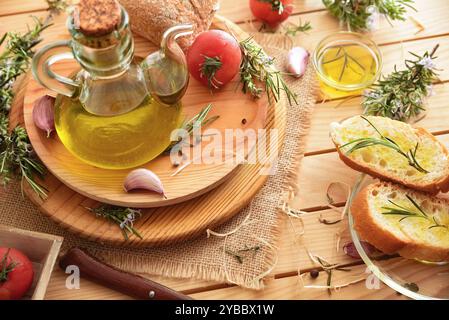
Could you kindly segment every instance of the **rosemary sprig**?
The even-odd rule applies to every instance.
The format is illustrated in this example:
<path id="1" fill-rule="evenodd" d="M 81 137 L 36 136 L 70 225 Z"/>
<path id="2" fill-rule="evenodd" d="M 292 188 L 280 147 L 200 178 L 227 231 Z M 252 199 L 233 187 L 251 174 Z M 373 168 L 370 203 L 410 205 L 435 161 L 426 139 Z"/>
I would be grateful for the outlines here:
<path id="1" fill-rule="evenodd" d="M 5 50 L 0 55 L 0 166 L 0 182 L 6 185 L 13 177 L 17 176 L 21 178 L 22 183 L 27 182 L 36 193 L 42 198 L 46 196 L 46 189 L 36 181 L 35 176 L 42 176 L 44 172 L 44 167 L 39 163 L 35 157 L 25 130 L 22 127 L 18 126 L 11 131 L 9 129 L 9 113 L 13 97 L 13 84 L 17 77 L 26 71 L 29 66 L 30 59 L 33 55 L 33 48 L 41 41 L 39 38 L 43 30 L 50 26 L 47 18 L 44 22 L 34 17 L 35 25 L 24 34 L 20 34 L 12 32 L 7 33 L 0 38 L 0 45 L 6 42 Z"/>
<path id="2" fill-rule="evenodd" d="M 189 120 L 184 122 L 181 127 L 184 130 L 190 135 L 194 134 L 193 133 L 195 128 L 204 127 L 211 123 L 219 118 L 219 115 L 214 116 L 206 119 L 207 116 L 212 107 L 212 104 L 208 104 L 207 106 L 203 108 L 200 112 Z M 182 146 L 181 143 L 183 139 L 181 137 L 176 141 L 172 141 L 168 148 L 163 152 L 170 153 L 173 148 L 176 148 L 176 151 L 180 151 Z"/>
<path id="3" fill-rule="evenodd" d="M 416 158 L 417 150 L 418 152 L 419 143 L 416 143 L 415 148 L 411 149 L 406 152 L 402 150 L 400 146 L 392 139 L 384 136 L 365 116 L 360 116 L 379 134 L 380 138 L 360 138 L 349 142 L 339 147 L 342 148 L 351 146 L 347 152 L 347 154 L 350 154 L 357 150 L 369 147 L 378 145 L 386 147 L 391 149 L 395 151 L 400 155 L 407 159 L 409 165 L 414 168 L 418 171 L 424 173 L 428 173 L 428 171 L 421 166 Z"/>
<path id="4" fill-rule="evenodd" d="M 439 46 L 437 44 L 430 53 L 426 52 L 421 56 L 414 53 L 410 53 L 415 59 L 405 61 L 406 66 L 406 70 L 398 71 L 395 67 L 393 72 L 389 75 L 376 83 L 369 92 L 365 93 L 362 105 L 365 110 L 365 114 L 382 116 L 391 118 L 396 120 L 405 121 L 420 114 L 425 109 L 424 105 L 425 97 L 429 96 L 432 92 L 432 82 L 437 79 L 436 68 L 434 64 L 435 54 Z"/>
<path id="5" fill-rule="evenodd" d="M 431 217 L 425 212 L 411 196 L 407 195 L 405 196 L 410 202 L 412 206 L 411 207 L 402 206 L 390 200 L 387 201 L 394 206 L 385 206 L 381 208 L 388 211 L 382 212 L 382 214 L 387 215 L 394 215 L 401 216 L 399 223 L 406 219 L 411 218 L 419 218 L 424 219 L 434 224 L 427 229 L 438 228 L 442 228 L 449 229 L 449 226 L 442 224 L 437 220 L 435 214 Z"/>
<path id="6" fill-rule="evenodd" d="M 106 219 L 118 225 L 120 228 L 125 239 L 125 240 L 129 240 L 129 234 L 133 234 L 142 240 L 142 237 L 138 231 L 134 227 L 134 222 L 137 218 L 141 216 L 141 211 L 138 209 L 134 209 L 115 206 L 105 204 L 101 204 L 98 208 L 85 208 L 94 213 L 97 217 L 101 217 Z"/>
<path id="7" fill-rule="evenodd" d="M 334 270 L 348 272 L 352 270 L 341 266 L 338 264 L 332 264 L 322 258 L 318 256 L 314 255 L 315 256 L 310 256 L 314 259 L 313 260 L 318 262 L 326 273 L 327 275 L 327 280 L 326 284 L 328 288 L 328 293 L 331 294 L 331 288 L 333 272 Z"/>
<path id="8" fill-rule="evenodd" d="M 259 98 L 264 90 L 266 93 L 271 104 L 273 100 L 277 103 L 280 99 L 283 92 L 286 96 L 290 105 L 297 103 L 297 95 L 291 91 L 283 79 L 281 72 L 276 70 L 274 67 L 274 59 L 266 55 L 262 48 L 255 43 L 252 38 L 248 38 L 239 42 L 243 55 L 242 62 L 240 68 L 240 80 L 242 84 L 242 91 L 245 93 L 250 93 L 254 98 Z M 259 87 L 257 82 L 261 82 L 264 88 Z"/>
<path id="9" fill-rule="evenodd" d="M 17 264 L 16 262 L 12 261 L 8 264 L 7 262 L 10 250 L 10 248 L 8 248 L 5 254 L 0 262 L 0 283 L 5 282 L 8 278 L 8 274 L 12 271 L 13 271 Z"/>
<path id="10" fill-rule="evenodd" d="M 298 32 L 302 32 L 306 33 L 306 32 L 311 30 L 312 28 L 311 23 L 308 21 L 303 24 L 302 23 L 301 19 L 300 19 L 297 25 L 296 25 L 292 23 L 284 28 L 285 30 L 285 35 L 288 36 L 296 36 Z"/>
<path id="11" fill-rule="evenodd" d="M 233 251 L 228 249 L 225 250 L 226 253 L 236 259 L 238 263 L 242 264 L 244 263 L 244 259 L 248 257 L 248 253 L 249 255 L 251 253 L 253 258 L 262 247 L 260 245 L 256 245 L 252 247 L 245 245 L 245 247 L 244 248 L 237 251 Z"/>
<path id="12" fill-rule="evenodd" d="M 370 30 L 370 24 L 373 13 L 367 8 L 374 8 L 378 14 L 384 15 L 391 24 L 391 20 L 405 20 L 405 14 L 408 7 L 416 11 L 412 5 L 415 1 L 411 0 L 323 0 L 323 3 L 330 13 L 337 18 L 343 23 L 347 24 L 350 30 L 357 31 L 363 31 Z"/>
<path id="13" fill-rule="evenodd" d="M 218 89 L 223 83 L 216 79 L 215 76 L 217 71 L 222 67 L 222 63 L 219 57 L 213 57 L 203 56 L 205 61 L 201 64 L 200 69 L 200 74 L 203 78 L 203 76 L 207 78 L 208 82 L 209 89 Z"/>

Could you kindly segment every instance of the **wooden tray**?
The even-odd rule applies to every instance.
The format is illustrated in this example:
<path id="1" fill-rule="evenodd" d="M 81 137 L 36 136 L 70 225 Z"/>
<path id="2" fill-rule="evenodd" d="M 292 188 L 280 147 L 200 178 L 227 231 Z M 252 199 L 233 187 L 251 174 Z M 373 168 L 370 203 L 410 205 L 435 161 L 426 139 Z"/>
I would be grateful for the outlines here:
<path id="1" fill-rule="evenodd" d="M 34 149 L 41 160 L 50 172 L 62 182 L 75 191 L 85 196 L 101 202 L 120 206 L 142 208 L 158 207 L 180 203 L 198 196 L 214 188 L 224 181 L 237 166 L 237 161 L 231 161 L 213 164 L 190 164 L 178 174 L 171 176 L 178 169 L 172 165 L 169 155 L 163 155 L 142 166 L 151 170 L 159 176 L 164 186 L 166 198 L 156 193 L 141 190 L 134 192 L 126 193 L 123 188 L 123 182 L 128 174 L 132 169 L 122 170 L 108 170 L 92 166 L 78 159 L 66 149 L 56 134 L 52 134 L 48 139 L 46 133 L 35 126 L 32 117 L 34 102 L 40 97 L 50 92 L 32 78 L 29 82 L 24 101 L 24 116 L 25 126 Z M 256 100 L 236 89 L 239 80 L 237 76 L 234 81 L 218 92 L 213 94 L 199 82 L 191 79 L 187 92 L 183 100 L 183 109 L 186 119 L 190 119 L 210 102 L 213 106 L 208 116 L 220 115 L 218 119 L 204 129 L 213 129 L 225 138 L 225 129 L 256 130 L 264 128 L 268 106 L 267 98 Z M 67 75 L 80 68 L 74 60 L 67 60 L 58 64 L 54 69 L 57 73 Z M 240 139 L 240 143 L 233 143 L 227 150 L 241 153 L 246 156 L 253 145 L 249 145 Z M 242 39 L 248 36 L 235 26 L 235 34 Z M 242 119 L 246 119 L 246 123 L 242 125 Z M 205 146 L 211 141 L 201 143 Z"/>
<path id="2" fill-rule="evenodd" d="M 63 241 L 62 237 L 41 233 L 18 229 L 3 225 L 0 225 L 0 246 L 14 248 L 21 251 L 29 258 L 33 265 L 34 277 L 32 286 L 25 296 L 22 298 L 25 300 L 43 300 L 45 296 L 46 291 L 52 272 L 54 265 L 56 261 Z"/>
<path id="3" fill-rule="evenodd" d="M 247 164 L 238 166 L 220 186 L 196 198 L 174 205 L 142 210 L 142 217 L 136 221 L 135 226 L 143 236 L 143 240 L 133 237 L 125 242 L 118 226 L 96 216 L 84 208 L 98 206 L 97 202 L 78 193 L 68 187 L 51 174 L 47 175 L 44 182 L 49 191 L 49 197 L 44 201 L 38 197 L 30 188 L 25 186 L 25 194 L 39 207 L 42 212 L 63 227 L 87 239 L 113 245 L 137 247 L 146 247 L 166 245 L 196 237 L 204 233 L 207 228 L 212 228 L 230 219 L 246 205 L 262 187 L 268 176 L 259 174 L 264 165 L 259 163 L 251 165 Z M 285 104 L 279 104 L 268 109 L 266 117 L 266 129 L 278 129 L 280 147 L 285 134 L 286 108 Z M 23 97 L 26 89 L 24 85 L 17 93 L 14 105 L 10 115 L 11 125 L 23 122 Z M 225 23 L 236 32 L 242 31 L 232 23 L 221 17 L 216 17 L 213 27 L 223 28 Z M 135 37 L 137 44 L 147 42 L 141 38 Z M 61 33 L 65 26 L 55 25 L 53 29 L 59 27 Z M 58 31 L 53 32 L 57 37 Z"/>

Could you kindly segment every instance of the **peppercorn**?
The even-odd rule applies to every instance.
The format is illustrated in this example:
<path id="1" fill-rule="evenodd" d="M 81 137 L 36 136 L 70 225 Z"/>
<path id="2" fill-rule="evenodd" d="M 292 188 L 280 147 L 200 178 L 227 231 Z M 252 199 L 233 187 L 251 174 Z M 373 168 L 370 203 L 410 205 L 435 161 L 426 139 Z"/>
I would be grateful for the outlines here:
<path id="1" fill-rule="evenodd" d="M 314 279 L 318 277 L 319 275 L 319 271 L 315 269 L 315 270 L 310 271 L 310 277 Z"/>
<path id="2" fill-rule="evenodd" d="M 244 117 L 241 121 L 241 122 L 243 125 L 247 123 L 246 117 L 245 119 Z"/>

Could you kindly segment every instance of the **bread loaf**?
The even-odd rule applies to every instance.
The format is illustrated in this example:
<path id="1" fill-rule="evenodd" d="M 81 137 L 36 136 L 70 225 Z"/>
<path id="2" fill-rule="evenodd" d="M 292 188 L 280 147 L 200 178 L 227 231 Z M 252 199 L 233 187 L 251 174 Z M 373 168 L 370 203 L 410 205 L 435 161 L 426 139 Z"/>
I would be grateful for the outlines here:
<path id="1" fill-rule="evenodd" d="M 156 45 L 159 45 L 165 30 L 175 25 L 184 24 L 192 24 L 194 28 L 193 36 L 183 37 L 178 40 L 179 45 L 184 49 L 188 48 L 197 34 L 209 28 L 218 5 L 218 0 L 168 0 L 164 1 L 160 0 L 120 0 L 120 2 L 128 13 L 130 17 L 131 29 L 136 33 L 149 40 Z"/>

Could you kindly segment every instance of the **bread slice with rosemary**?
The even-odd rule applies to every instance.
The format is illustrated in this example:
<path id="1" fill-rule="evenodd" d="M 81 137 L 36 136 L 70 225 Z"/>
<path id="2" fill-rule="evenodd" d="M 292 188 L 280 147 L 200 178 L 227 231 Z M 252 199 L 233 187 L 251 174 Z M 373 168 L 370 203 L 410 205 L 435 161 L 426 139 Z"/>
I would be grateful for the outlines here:
<path id="1" fill-rule="evenodd" d="M 444 261 L 449 261 L 449 200 L 435 197 L 428 194 L 408 189 L 401 186 L 386 182 L 378 182 L 367 186 L 358 193 L 352 202 L 351 211 L 354 221 L 354 227 L 361 239 L 368 242 L 386 254 L 398 253 L 405 258 L 437 262 Z"/>
<path id="2" fill-rule="evenodd" d="M 398 183 L 416 190 L 437 194 L 440 191 L 445 192 L 449 191 L 449 154 L 446 148 L 429 132 L 423 128 L 415 128 L 406 123 L 383 117 L 373 116 L 355 116 L 338 123 L 332 123 L 330 135 L 337 148 L 340 158 L 345 164 L 358 171 L 363 172 L 380 179 Z"/>

